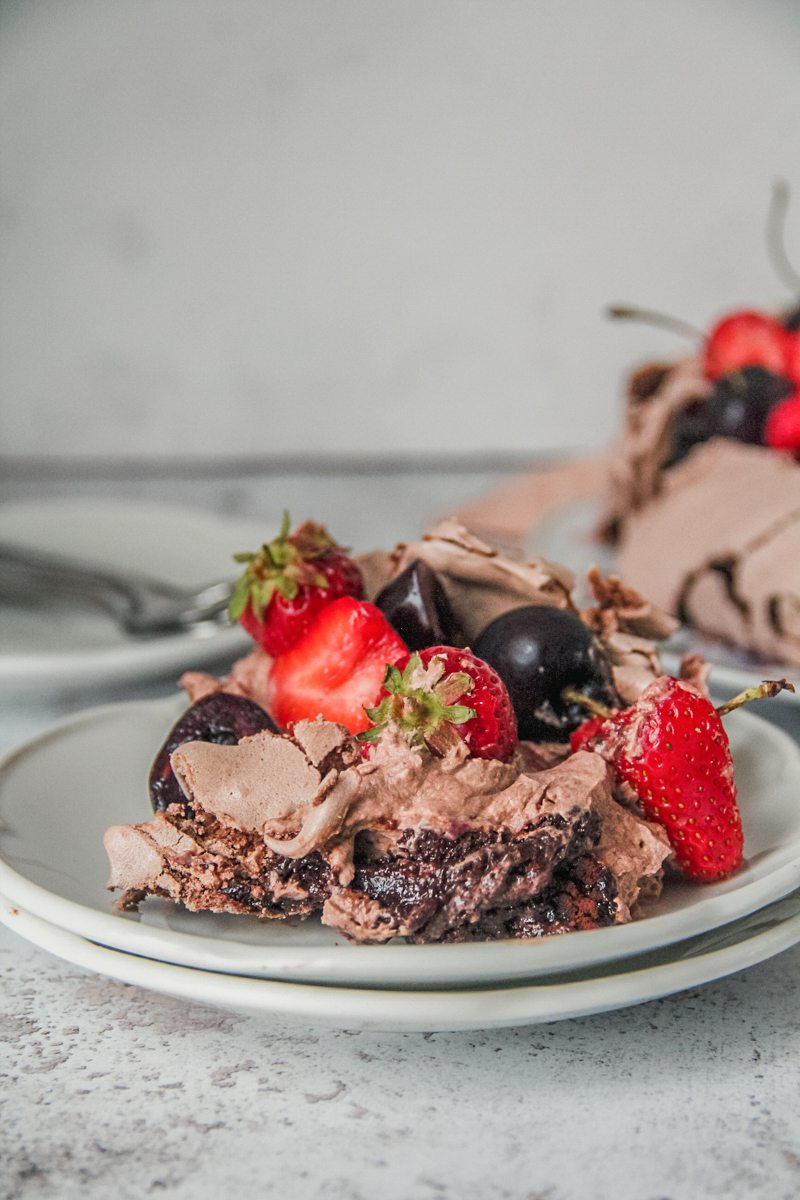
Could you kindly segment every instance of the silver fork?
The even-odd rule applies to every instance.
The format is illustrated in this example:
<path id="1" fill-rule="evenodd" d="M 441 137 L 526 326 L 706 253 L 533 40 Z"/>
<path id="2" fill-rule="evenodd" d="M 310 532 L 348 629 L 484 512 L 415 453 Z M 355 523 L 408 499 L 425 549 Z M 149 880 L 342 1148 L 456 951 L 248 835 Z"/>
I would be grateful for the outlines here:
<path id="1" fill-rule="evenodd" d="M 10 544 L 0 543 L 0 600 L 27 601 L 55 597 L 96 604 L 111 614 L 127 632 L 138 635 L 190 628 L 210 621 L 223 622 L 233 588 L 230 581 L 214 582 L 198 590 L 183 589 L 138 573 L 130 573 Z"/>

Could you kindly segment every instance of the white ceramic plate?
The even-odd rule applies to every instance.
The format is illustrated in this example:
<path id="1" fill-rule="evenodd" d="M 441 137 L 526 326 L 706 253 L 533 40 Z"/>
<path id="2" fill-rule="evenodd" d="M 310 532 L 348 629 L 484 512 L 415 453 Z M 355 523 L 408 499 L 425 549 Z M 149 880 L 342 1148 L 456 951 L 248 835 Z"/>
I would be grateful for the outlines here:
<path id="1" fill-rule="evenodd" d="M 775 679 L 787 677 L 797 685 L 796 693 L 785 691 L 770 702 L 800 707 L 800 666 L 766 662 L 754 655 L 706 637 L 694 630 L 683 627 L 664 646 L 662 660 L 667 671 L 678 672 L 681 655 L 692 653 L 701 654 L 711 666 L 710 687 L 715 695 L 729 697 L 765 678 Z M 615 568 L 613 551 L 596 540 L 592 533 L 597 523 L 597 511 L 595 501 L 582 500 L 569 503 L 549 514 L 530 531 L 525 547 L 525 551 L 567 564 L 581 580 L 590 566 L 595 565 L 606 571 Z"/>
<path id="2" fill-rule="evenodd" d="M 708 936 L 583 978 L 551 979 L 538 984 L 451 991 L 400 991 L 328 987 L 240 977 L 170 965 L 105 948 L 32 916 L 0 896 L 0 921 L 36 945 L 69 962 L 109 977 L 187 1000 L 227 1008 L 246 1015 L 279 1018 L 294 1023 L 340 1028 L 397 1031 L 446 1031 L 526 1025 L 585 1016 L 641 1003 L 707 983 L 765 960 L 800 942 L 800 894 L 796 893 L 773 906 Z"/>
<path id="3" fill-rule="evenodd" d="M 117 913 L 104 886 L 109 872 L 101 840 L 107 825 L 149 819 L 151 812 L 145 786 L 150 764 L 180 708 L 173 699 L 111 705 L 71 717 L 11 753 L 0 765 L 0 889 L 13 903 L 50 923 L 118 949 L 192 967 L 263 977 L 384 987 L 442 987 L 540 976 L 551 972 L 586 968 L 701 934 L 758 909 L 800 886 L 800 750 L 782 731 L 744 712 L 729 720 L 740 794 L 748 859 L 744 869 L 732 879 L 707 887 L 673 883 L 649 918 L 628 925 L 537 940 L 437 946 L 351 946 L 317 922 L 264 922 L 254 918 L 192 913 L 160 900 L 147 900 L 139 915 Z"/>
<path id="4" fill-rule="evenodd" d="M 232 553 L 256 546 L 272 533 L 276 522 L 226 518 L 202 510 L 139 502 L 69 498 L 0 506 L 0 540 L 114 568 L 125 568 L 190 588 L 238 575 Z M 0 687 L 4 696 L 46 692 L 56 688 L 101 686 L 177 675 L 179 671 L 231 658 L 245 650 L 250 641 L 240 628 L 209 623 L 195 630 L 140 637 L 128 636 L 107 613 L 87 605 L 45 600 L 28 606 L 3 602 L 0 606 Z"/>

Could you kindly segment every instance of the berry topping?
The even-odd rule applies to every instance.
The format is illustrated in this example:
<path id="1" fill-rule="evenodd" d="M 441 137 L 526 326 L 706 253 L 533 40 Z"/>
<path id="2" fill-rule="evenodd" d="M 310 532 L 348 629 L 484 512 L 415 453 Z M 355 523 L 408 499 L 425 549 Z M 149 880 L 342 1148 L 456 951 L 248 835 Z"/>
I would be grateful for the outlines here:
<path id="1" fill-rule="evenodd" d="M 567 686 L 577 688 L 584 694 L 613 705 L 616 701 L 609 665 L 597 639 L 575 613 L 548 604 L 513 609 L 497 618 L 486 627 L 475 643 L 474 652 L 497 671 L 509 692 L 516 715 L 520 738 L 543 742 L 567 742 L 571 733 L 586 717 L 580 705 L 563 699 L 562 693 Z"/>
<path id="2" fill-rule="evenodd" d="M 793 383 L 800 387 L 800 310 L 798 310 L 798 324 L 797 329 L 789 334 L 786 364 L 786 375 Z"/>
<path id="3" fill-rule="evenodd" d="M 707 378 L 714 380 L 746 366 L 761 366 L 776 375 L 785 375 L 789 336 L 784 325 L 774 317 L 755 311 L 740 311 L 728 315 L 715 325 L 707 338 L 704 351 L 704 370 Z"/>
<path id="4" fill-rule="evenodd" d="M 705 400 L 698 400 L 681 411 L 674 422 L 672 438 L 673 446 L 671 456 L 664 466 L 671 466 L 682 460 L 694 446 L 713 437 L 721 437 L 753 444 L 763 444 L 765 437 L 765 427 L 770 414 L 778 404 L 791 394 L 793 386 L 790 381 L 759 366 L 747 366 L 716 380 L 711 395 Z"/>
<path id="5" fill-rule="evenodd" d="M 272 664 L 267 685 L 270 712 L 282 727 L 287 727 L 302 719 L 314 719 L 318 716 L 345 726 L 351 733 L 359 733 L 371 724 L 364 708 L 376 704 L 380 696 L 387 664 L 394 664 L 407 658 L 408 648 L 374 604 L 343 596 L 324 606 L 301 638 Z"/>
<path id="6" fill-rule="evenodd" d="M 170 756 L 178 747 L 189 741 L 200 741 L 229 745 L 235 745 L 243 738 L 264 730 L 279 732 L 270 717 L 256 702 L 237 695 L 220 692 L 203 698 L 186 710 L 173 727 L 155 759 L 149 777 L 149 788 L 152 805 L 155 811 L 162 810 L 175 803 L 186 804 L 185 797 L 172 771 Z"/>
<path id="7" fill-rule="evenodd" d="M 767 682 L 738 696 L 717 710 L 701 692 L 684 681 L 663 676 L 650 685 L 632 706 L 604 717 L 595 715 L 571 736 L 572 750 L 592 750 L 604 756 L 617 778 L 633 790 L 647 818 L 664 826 L 676 856 L 677 865 L 690 877 L 707 883 L 732 874 L 742 863 L 743 837 L 728 739 L 720 716 L 752 699 L 774 694 L 786 687 L 795 690 L 787 681 Z"/>
<path id="8" fill-rule="evenodd" d="M 389 723 L 398 727 L 413 746 L 425 747 L 441 755 L 465 742 L 474 757 L 508 760 L 517 746 L 517 729 L 511 700 L 499 675 L 486 663 L 469 651 L 446 646 L 434 646 L 415 653 L 387 669 L 384 681 L 384 696 L 381 703 L 367 712 L 374 726 L 361 736 L 363 742 L 376 741 Z"/>
<path id="9" fill-rule="evenodd" d="M 418 650 L 438 644 L 460 644 L 462 638 L 443 587 L 436 573 L 424 561 L 417 559 L 385 586 L 374 601 L 411 650 Z"/>
<path id="10" fill-rule="evenodd" d="M 766 444 L 774 449 L 788 451 L 800 458 L 800 389 L 790 397 L 772 409 L 766 422 L 765 435 Z"/>
<path id="11" fill-rule="evenodd" d="M 363 581 L 360 570 L 343 548 L 335 543 L 323 526 L 307 520 L 291 534 L 289 514 L 285 512 L 282 527 L 277 538 L 261 547 L 260 551 L 236 554 L 234 560 L 247 565 L 236 586 L 229 608 L 230 617 L 241 624 L 268 654 L 275 656 L 285 653 L 302 637 L 323 607 L 342 596 L 362 597 Z"/>

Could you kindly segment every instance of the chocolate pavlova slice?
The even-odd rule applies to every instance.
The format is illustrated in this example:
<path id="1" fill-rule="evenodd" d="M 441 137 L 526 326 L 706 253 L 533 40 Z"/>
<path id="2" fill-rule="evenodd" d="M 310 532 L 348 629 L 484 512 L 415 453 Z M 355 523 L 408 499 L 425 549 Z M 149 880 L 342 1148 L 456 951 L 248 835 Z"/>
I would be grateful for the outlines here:
<path id="1" fill-rule="evenodd" d="M 105 842 L 111 866 L 110 888 L 122 890 L 121 907 L 134 907 L 148 896 L 162 896 L 194 910 L 247 914 L 276 919 L 320 914 L 322 921 L 356 942 L 383 942 L 399 935 L 416 941 L 448 941 L 479 937 L 526 937 L 627 921 L 642 897 L 657 895 L 669 846 L 662 830 L 614 801 L 605 762 L 597 755 L 581 752 L 540 770 L 523 743 L 507 762 L 473 756 L 463 741 L 440 756 L 410 744 L 394 724 L 387 725 L 364 760 L 360 743 L 339 726 L 321 721 L 298 723 L 292 737 L 264 730 L 233 745 L 189 741 L 172 753 L 172 765 L 184 797 L 146 822 L 108 829 Z"/>

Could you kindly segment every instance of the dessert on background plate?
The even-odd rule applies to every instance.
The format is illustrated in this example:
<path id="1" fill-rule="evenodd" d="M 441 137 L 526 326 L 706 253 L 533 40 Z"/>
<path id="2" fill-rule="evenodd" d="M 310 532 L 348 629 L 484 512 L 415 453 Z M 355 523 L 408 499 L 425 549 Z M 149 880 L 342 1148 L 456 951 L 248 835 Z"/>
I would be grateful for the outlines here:
<path id="1" fill-rule="evenodd" d="M 609 456 L 563 463 L 507 483 L 461 512 L 472 526 L 502 539 L 585 560 L 588 552 L 612 563 L 626 581 L 683 622 L 680 644 L 695 645 L 729 676 L 749 668 L 748 661 L 800 665 L 800 306 L 775 315 L 747 309 L 727 314 L 705 334 L 681 321 L 643 310 L 615 307 L 610 314 L 665 325 L 693 338 L 693 352 L 673 362 L 653 362 L 634 371 L 629 378 L 623 428 Z M 779 186 L 772 209 L 770 247 L 781 274 L 797 295 L 800 277 L 789 264 L 782 246 L 782 217 L 789 196 Z"/>
<path id="2" fill-rule="evenodd" d="M 719 715 L 705 695 L 703 662 L 687 659 L 680 679 L 663 676 L 655 644 L 675 623 L 617 579 L 589 572 L 594 604 L 577 609 L 570 571 L 545 561 L 518 562 L 476 538 L 455 522 L 444 522 L 414 543 L 351 560 L 318 524 L 307 522 L 291 533 L 287 517 L 279 536 L 255 553 L 236 556 L 245 567 L 231 609 L 258 644 L 223 680 L 196 672 L 182 677 L 191 705 L 167 737 L 150 771 L 153 820 L 109 828 L 104 839 L 121 908 L 136 907 L 152 894 L 198 909 L 268 918 L 317 917 L 354 942 L 379 943 L 400 936 L 419 943 L 533 937 L 623 923 L 641 914 L 659 896 L 667 870 L 704 882 L 734 873 L 742 862 L 742 836 L 728 743 Z M 783 683 L 754 690 L 769 695 Z"/>
<path id="3" fill-rule="evenodd" d="M 618 568 L 634 586 L 646 587 L 653 600 L 700 632 L 774 661 L 800 664 L 800 329 L 794 313 L 782 324 L 772 317 L 741 313 L 726 318 L 709 333 L 703 357 L 690 357 L 670 366 L 654 365 L 637 370 L 630 380 L 625 427 L 610 461 L 610 483 L 600 523 L 602 535 L 616 546 Z M 714 349 L 721 337 L 725 350 Z"/>
<path id="4" fill-rule="evenodd" d="M 729 312 L 704 334 L 657 314 L 612 308 L 612 315 L 649 319 L 690 333 L 700 343 L 693 354 L 672 363 L 653 363 L 634 372 L 629 381 L 624 427 L 610 459 L 609 482 L 600 523 L 601 535 L 617 547 L 617 567 L 634 586 L 647 588 L 648 595 L 691 628 L 769 660 L 800 665 L 800 306 L 775 314 L 749 309 Z M 788 261 L 783 244 L 783 226 L 789 190 L 777 185 L 770 215 L 768 246 L 780 274 L 797 295 L 800 277 Z"/>

